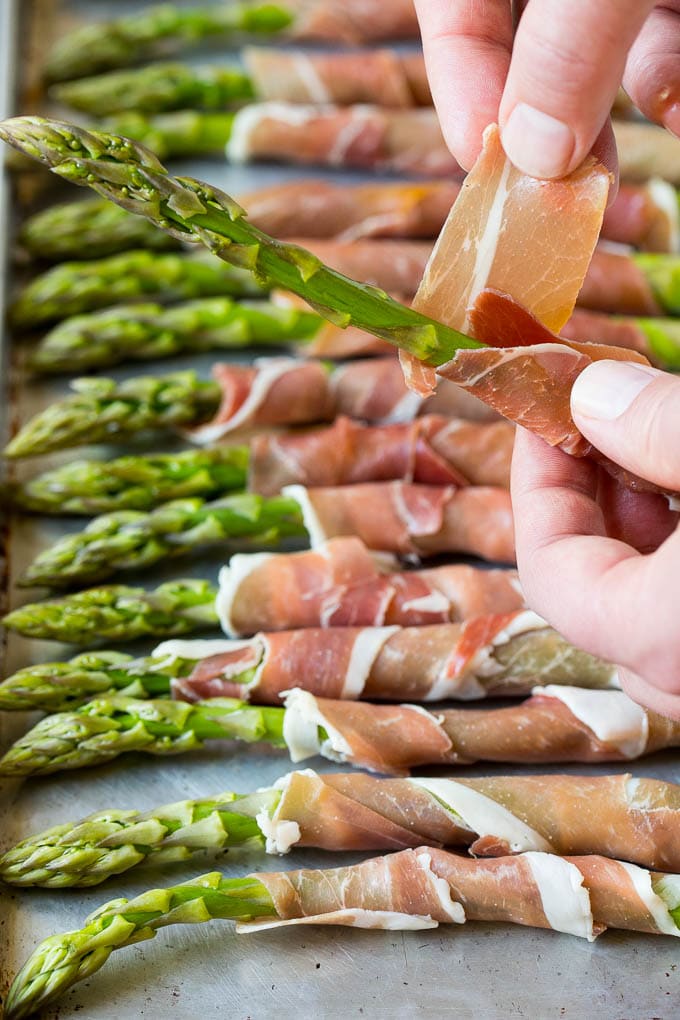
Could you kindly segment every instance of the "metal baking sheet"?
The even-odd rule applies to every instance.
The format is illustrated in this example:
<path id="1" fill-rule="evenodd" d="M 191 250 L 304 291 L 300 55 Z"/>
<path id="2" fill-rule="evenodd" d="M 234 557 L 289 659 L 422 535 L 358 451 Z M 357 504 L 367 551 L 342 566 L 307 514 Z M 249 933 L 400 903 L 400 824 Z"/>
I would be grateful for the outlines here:
<path id="1" fill-rule="evenodd" d="M 582 1018 L 641 1020 L 678 1017 L 678 946 L 673 940 L 609 932 L 592 945 L 552 932 L 478 924 L 405 934 L 336 929 L 288 929 L 238 937 L 229 922 L 163 929 L 155 940 L 116 953 L 103 970 L 65 995 L 56 1008 L 42 1013 L 44 1020 L 119 1020 L 210 1017 L 248 1018 L 443 1017 L 480 1020 Z M 175 760 L 130 756 L 107 767 L 0 785 L 0 844 L 3 848 L 34 831 L 110 806 L 146 807 L 228 789 L 245 790 L 268 784 L 291 767 L 282 753 L 226 743 Z M 78 926 L 87 914 L 105 900 L 182 880 L 216 867 L 233 876 L 256 870 L 343 864 L 360 856 L 299 851 L 279 860 L 239 850 L 215 857 L 204 856 L 163 870 L 141 868 L 95 889 L 66 892 L 0 890 L 0 996 L 5 996 L 11 977 L 39 939 Z M 1 0 L 0 5 L 3 80 L 2 113 L 35 112 L 34 85 L 43 46 L 70 22 L 139 10 L 140 0 L 22 0 Z M 66 389 L 62 381 L 29 384 L 21 373 L 22 348 L 5 334 L 2 349 L 2 436 Z M 15 580 L 32 556 L 73 524 L 26 517 L 8 521 L 0 600 L 13 606 L 36 596 L 16 588 Z M 280 167 L 234 168 L 215 160 L 181 167 L 236 193 L 304 172 Z M 61 658 L 69 649 L 10 636 L 3 647 L 4 674 L 30 662 Z M 0 281 L 11 252 L 10 194 L 5 176 L 0 183 Z M 150 582 L 181 575 L 215 576 L 214 555 L 156 571 Z M 667 754 L 641 762 L 636 773 L 680 781 L 677 757 Z M 34 721 L 33 716 L 0 714 L 0 748 L 4 748 Z M 10 470 L 31 473 L 59 460 L 53 456 Z M 52 180 L 49 199 L 77 194 Z M 461 774 L 502 773 L 510 769 L 478 766 Z M 185 358 L 162 365 L 161 372 L 188 364 Z M 603 771 L 594 766 L 566 769 L 575 774 Z M 196 366 L 207 374 L 210 358 L 200 358 Z M 10 288 L 16 282 L 16 273 L 10 264 L 7 275 Z M 142 373 L 143 365 L 126 374 Z"/>

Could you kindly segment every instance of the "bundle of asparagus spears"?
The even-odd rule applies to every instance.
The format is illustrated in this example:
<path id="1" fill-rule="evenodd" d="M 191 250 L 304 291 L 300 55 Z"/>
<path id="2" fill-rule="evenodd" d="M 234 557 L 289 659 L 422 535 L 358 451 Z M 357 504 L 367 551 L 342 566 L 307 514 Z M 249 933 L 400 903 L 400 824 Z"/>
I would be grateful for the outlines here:
<path id="1" fill-rule="evenodd" d="M 26 578 L 33 584 L 83 583 L 225 539 L 263 544 L 310 533 L 312 552 L 236 556 L 217 587 L 201 579 L 167 583 L 152 591 L 122 586 L 94 589 L 13 611 L 3 623 L 23 633 L 84 644 L 149 635 L 173 637 L 221 624 L 230 634 L 257 634 L 246 641 L 172 642 L 143 657 L 108 650 L 21 670 L 0 684 L 0 708 L 53 712 L 7 751 L 0 765 L 5 775 L 37 775 L 109 761 L 126 751 L 176 755 L 221 738 L 287 749 L 295 763 L 316 755 L 399 776 L 420 765 L 490 760 L 516 762 L 623 761 L 679 744 L 678 726 L 634 705 L 616 688 L 616 669 L 581 652 L 527 613 L 514 575 L 459 566 L 405 572 L 370 549 L 410 556 L 455 549 L 512 561 L 507 482 L 510 427 L 457 423 L 460 435 L 444 449 L 433 418 L 411 426 L 337 424 L 304 436 L 317 461 L 300 455 L 298 435 L 180 453 L 72 462 L 12 487 L 14 502 L 36 512 L 106 514 L 36 559 Z M 677 936 L 680 884 L 676 872 L 677 790 L 669 784 L 623 776 L 378 779 L 358 773 L 319 776 L 307 769 L 251 794 L 224 793 L 140 813 L 116 808 L 27 838 L 0 857 L 0 877 L 9 884 L 60 887 L 94 885 L 145 860 L 161 866 L 200 851 L 255 844 L 277 854 L 297 846 L 400 852 L 350 867 L 227 878 L 217 873 L 105 905 L 79 931 L 45 940 L 18 975 L 7 998 L 8 1017 L 27 1016 L 100 967 L 114 949 L 153 937 L 161 925 L 233 917 L 245 928 L 307 922 L 415 929 L 479 919 L 531 924 L 593 939 L 606 926 Z M 365 261 L 411 259 L 412 270 L 371 280 L 408 295 L 415 290 L 428 249 L 371 242 L 347 255 L 339 248 L 317 248 L 333 268 L 296 246 L 273 241 L 246 220 L 233 200 L 197 181 L 170 178 L 154 157 L 127 140 L 25 118 L 0 127 L 0 134 L 62 175 L 116 200 L 60 207 L 25 225 L 23 244 L 58 260 L 86 252 L 94 261 L 58 266 L 28 286 L 13 307 L 14 322 L 26 328 L 57 320 L 30 360 L 37 372 L 70 372 L 171 354 L 268 344 L 332 348 L 341 327 L 367 332 L 437 367 L 456 360 L 459 352 L 484 352 L 480 341 L 339 274 Z M 238 113 L 222 110 L 230 101 L 268 98 L 267 66 L 278 54 L 250 55 L 248 75 L 231 67 L 196 73 L 181 65 L 164 65 L 60 85 L 58 98 L 95 114 L 115 115 L 118 128 L 165 154 L 230 149 L 231 155 L 274 151 Z M 46 75 L 57 82 L 137 62 L 216 32 L 251 31 L 350 41 L 409 35 L 416 25 L 410 0 L 365 20 L 361 3 L 311 5 L 290 1 L 190 11 L 164 9 L 90 28 L 56 48 Z M 180 373 L 162 378 L 77 380 L 73 398 L 49 408 L 17 436 L 6 452 L 17 457 L 160 427 L 225 424 L 225 386 Z M 593 328 L 608 342 L 650 353 L 660 364 L 679 364 L 680 329 L 669 317 L 680 308 L 675 256 L 597 254 L 580 300 L 593 311 L 575 313 L 565 334 L 579 342 Z M 349 94 L 332 76 L 363 60 L 351 54 L 306 58 L 337 103 L 364 101 L 365 81 L 380 71 L 385 107 L 423 104 L 421 61 L 371 54 Z M 643 246 L 665 251 L 674 228 L 667 198 L 637 189 L 646 223 L 610 216 L 612 236 L 624 220 Z M 360 696 L 391 700 L 498 695 L 530 695 L 511 708 L 430 713 L 410 704 L 352 704 Z M 401 237 L 432 237 L 442 224 L 420 193 L 406 222 L 397 185 L 371 201 L 401 217 Z M 407 123 L 430 132 L 431 112 L 364 111 L 369 127 Z M 365 476 L 358 450 L 389 449 L 389 474 Z M 275 285 L 308 299 L 313 311 L 264 299 Z M 232 492 L 272 473 L 291 492 Z M 357 125 L 357 110 L 324 113 L 331 134 Z M 306 390 L 340 389 L 340 372 L 307 364 L 321 381 Z M 369 159 L 400 167 L 403 153 L 382 146 Z M 443 845 L 498 858 L 476 861 L 440 850 Z M 198 240 L 214 254 L 196 259 L 180 249 Z M 316 406 L 311 418 L 276 419 L 276 425 L 327 420 Z M 324 155 L 315 145 L 293 154 L 304 161 Z M 292 75 L 290 101 L 306 100 L 299 81 Z M 376 353 L 362 334 L 350 353 Z M 298 122 L 308 134 L 319 113 L 308 111 Z M 638 313 L 625 321 L 601 313 L 613 309 Z M 326 417 L 348 409 L 334 395 Z M 575 825 L 576 800 L 591 810 Z M 261 125 L 282 112 L 262 107 Z M 282 58 L 299 75 L 299 54 Z M 182 304 L 121 304 L 141 299 Z M 330 453 L 344 443 L 346 462 Z"/>

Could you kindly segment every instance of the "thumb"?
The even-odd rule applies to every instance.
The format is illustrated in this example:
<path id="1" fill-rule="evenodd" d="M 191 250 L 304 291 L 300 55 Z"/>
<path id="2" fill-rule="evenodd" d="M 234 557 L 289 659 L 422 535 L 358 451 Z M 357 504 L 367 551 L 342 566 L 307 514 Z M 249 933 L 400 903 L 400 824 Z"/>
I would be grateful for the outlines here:
<path id="1" fill-rule="evenodd" d="M 680 433 L 680 379 L 648 366 L 625 362 L 603 360 L 587 366 L 574 383 L 571 395 L 571 411 L 577 427 L 596 448 L 618 464 L 641 477 L 673 491 L 680 490 L 680 447 L 676 439 Z"/>

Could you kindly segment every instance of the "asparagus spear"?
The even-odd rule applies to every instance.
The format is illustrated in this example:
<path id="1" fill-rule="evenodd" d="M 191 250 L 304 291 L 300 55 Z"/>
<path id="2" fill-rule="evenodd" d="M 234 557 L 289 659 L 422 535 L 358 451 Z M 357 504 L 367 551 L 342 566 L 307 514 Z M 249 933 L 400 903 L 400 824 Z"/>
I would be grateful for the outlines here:
<path id="1" fill-rule="evenodd" d="M 215 606 L 217 588 L 205 579 L 184 579 L 165 583 L 150 591 L 141 588 L 118 585 L 105 586 L 76 593 L 65 598 L 24 605 L 5 616 L 2 622 L 5 628 L 30 637 L 83 645 L 122 640 L 132 640 L 143 636 L 162 637 L 181 636 L 218 626 L 219 622 Z"/>
<path id="2" fill-rule="evenodd" d="M 49 93 L 58 101 L 95 117 L 101 117 L 124 111 L 152 113 L 182 109 L 223 110 L 233 102 L 255 98 L 255 92 L 250 76 L 237 66 L 206 65 L 196 68 L 186 64 L 164 62 L 129 71 L 115 71 L 57 85 Z"/>
<path id="3" fill-rule="evenodd" d="M 159 55 L 165 55 L 213 37 L 229 38 L 236 33 L 279 33 L 292 24 L 293 18 L 285 3 L 240 2 L 216 4 L 212 6 L 185 8 L 167 4 L 119 19 L 88 24 L 66 35 L 56 43 L 47 60 L 45 76 L 49 82 L 64 81 L 144 61 Z"/>
<path id="4" fill-rule="evenodd" d="M 6 775 L 41 775 L 65 769 L 85 767 L 110 761 L 127 751 L 140 751 L 156 755 L 178 754 L 199 748 L 209 739 L 241 740 L 249 743 L 263 741 L 282 748 L 286 746 L 283 736 L 284 709 L 252 706 L 238 699 L 216 698 L 192 704 L 164 699 L 141 700 L 120 695 L 91 701 L 74 711 L 49 715 L 13 745 L 0 762 L 0 773 Z"/>
<path id="5" fill-rule="evenodd" d="M 19 233 L 19 244 L 35 258 L 56 261 L 87 258 L 96 259 L 130 249 L 175 250 L 181 246 L 178 240 L 164 233 L 148 221 L 133 216 L 107 201 L 96 198 L 78 202 L 59 203 L 26 219 Z"/>
<path id="6" fill-rule="evenodd" d="M 235 112 L 205 112 L 194 110 L 177 110 L 155 115 L 147 115 L 133 111 L 122 113 L 107 118 L 101 123 L 105 130 L 130 138 L 146 146 L 161 159 L 189 157 L 218 154 L 222 156 L 225 146 L 231 137 Z"/>
<path id="7" fill-rule="evenodd" d="M 165 308 L 156 304 L 115 306 L 106 310 L 65 320 L 44 337 L 31 358 L 31 367 L 40 372 L 70 372 L 110 366 L 128 360 L 148 360 L 170 356 L 178 353 L 240 348 L 252 344 L 282 345 L 292 340 L 299 341 L 312 338 L 326 323 L 314 312 L 262 302 L 237 302 L 221 297 L 189 302 Z"/>
<path id="8" fill-rule="evenodd" d="M 123 457 L 108 461 L 90 460 L 76 460 L 12 486 L 9 491 L 14 504 L 36 512 L 55 514 L 98 514 L 121 510 L 149 510 L 161 503 L 185 497 L 210 497 L 246 487 L 249 456 L 249 446 L 226 446 L 213 449 L 189 450 L 174 454 L 158 454 Z"/>
<path id="9" fill-rule="evenodd" d="M 77 584 L 103 578 L 118 570 L 145 568 L 162 559 L 215 543 L 244 538 L 256 540 L 258 544 L 278 541 L 286 536 L 306 536 L 301 507 L 295 499 L 280 496 L 267 498 L 251 493 L 240 493 L 209 502 L 197 498 L 171 501 L 149 512 L 119 511 L 94 518 L 82 532 L 65 537 L 36 557 L 22 579 L 22 584 L 54 586 Z"/>
<path id="10" fill-rule="evenodd" d="M 5 1010 L 6 1020 L 20 1020 L 52 1002 L 73 984 L 91 975 L 102 967 L 113 950 L 155 937 L 158 928 L 171 923 L 197 923 L 213 919 L 234 919 L 247 920 L 254 917 L 273 916 L 277 913 L 270 895 L 264 885 L 254 877 L 228 879 L 215 871 L 168 890 L 154 890 L 132 900 L 117 899 L 106 904 L 89 917 L 81 930 L 51 937 L 41 943 L 16 977 L 8 995 Z"/>
<path id="11" fill-rule="evenodd" d="M 264 849 L 265 835 L 255 818 L 263 811 L 271 818 L 281 797 L 280 789 L 271 787 L 253 794 L 221 793 L 213 797 L 166 805 L 146 813 L 116 809 L 99 812 L 74 824 L 59 825 L 17 844 L 0 857 L 0 876 L 6 883 L 18 886 L 40 886 L 52 888 L 83 887 L 96 885 L 147 860 L 159 866 L 189 858 L 198 850 L 216 850 L 241 846 L 245 843 L 259 843 Z"/>
<path id="12" fill-rule="evenodd" d="M 200 923 L 216 919 L 249 920 L 272 917 L 280 919 L 326 917 L 327 922 L 343 923 L 334 915 L 341 907 L 375 912 L 372 925 L 391 927 L 380 913 L 393 913 L 398 902 L 405 914 L 419 918 L 421 927 L 437 927 L 440 922 L 479 920 L 537 924 L 534 904 L 542 889 L 521 857 L 472 862 L 441 850 L 433 859 L 422 847 L 336 869 L 310 870 L 227 879 L 217 871 L 169 888 L 150 890 L 132 900 L 118 899 L 109 902 L 87 917 L 84 928 L 48 938 L 41 942 L 13 982 L 7 1001 L 7 1020 L 18 1020 L 54 1001 L 70 986 L 100 969 L 114 950 L 154 937 L 159 927 L 175 923 Z M 575 885 L 562 914 L 549 915 L 547 927 L 584 937 L 609 927 L 677 934 L 680 923 L 680 877 L 636 868 L 605 858 L 595 858 L 596 869 L 587 856 L 566 861 L 538 852 L 533 858 L 545 874 L 557 873 L 565 886 L 568 880 Z M 433 896 L 418 895 L 417 882 L 422 881 L 423 867 L 437 880 L 439 901 L 431 916 L 423 916 Z M 579 923 L 585 897 L 592 926 L 585 930 Z M 655 900 L 654 920 L 650 922 L 650 908 L 644 906 L 650 897 Z M 290 903 L 284 901 L 282 886 L 288 891 Z M 412 897 L 406 895 L 413 882 Z M 629 919 L 626 908 L 633 909 Z"/>
<path id="13" fill-rule="evenodd" d="M 431 365 L 445 364 L 461 348 L 479 348 L 482 344 L 399 303 L 380 290 L 349 279 L 325 267 L 319 259 L 298 246 L 276 241 L 249 223 L 243 210 L 228 195 L 203 183 L 187 178 L 173 179 L 153 154 L 131 140 L 42 118 L 26 117 L 4 121 L 0 126 L 0 138 L 53 169 L 59 175 L 94 190 L 132 212 L 138 212 L 182 240 L 206 245 L 223 259 L 252 270 L 257 277 L 295 293 L 307 300 L 320 314 L 341 326 L 354 325 L 389 341 Z"/>
<path id="14" fill-rule="evenodd" d="M 211 295 L 258 296 L 263 292 L 248 271 L 233 267 L 228 267 L 210 255 L 192 255 L 134 250 L 100 259 L 83 262 L 65 262 L 51 268 L 31 281 L 20 293 L 10 309 L 11 320 L 16 327 L 29 328 L 128 301 L 146 298 L 161 298 L 171 301 Z"/>
<path id="15" fill-rule="evenodd" d="M 119 384 L 112 379 L 100 377 L 75 379 L 71 384 L 73 395 L 48 407 L 25 425 L 4 450 L 5 456 L 13 458 L 31 456 L 85 443 L 106 442 L 123 435 L 133 435 L 144 429 L 164 427 L 199 422 L 210 418 L 219 404 L 221 393 L 218 383 L 200 381 L 193 371 L 174 373 L 159 377 L 145 376 L 129 379 Z"/>

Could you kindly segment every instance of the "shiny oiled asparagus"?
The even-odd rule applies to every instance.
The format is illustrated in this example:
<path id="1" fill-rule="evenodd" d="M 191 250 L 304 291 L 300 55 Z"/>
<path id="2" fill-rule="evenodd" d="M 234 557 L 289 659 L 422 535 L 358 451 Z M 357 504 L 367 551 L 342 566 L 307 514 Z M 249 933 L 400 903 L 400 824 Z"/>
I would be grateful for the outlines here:
<path id="1" fill-rule="evenodd" d="M 112 379 L 101 377 L 75 379 L 71 384 L 73 395 L 51 405 L 28 422 L 5 448 L 5 455 L 12 458 L 32 456 L 86 443 L 108 442 L 122 436 L 133 435 L 144 429 L 165 428 L 183 424 L 195 424 L 211 417 L 218 407 L 222 391 L 216 382 L 200 380 L 192 370 L 158 377 L 140 376 L 118 383 Z"/>
<path id="2" fill-rule="evenodd" d="M 37 556 L 25 573 L 21 583 L 27 585 L 59 586 L 86 583 L 109 576 L 116 571 L 146 568 L 160 560 L 217 543 L 240 539 L 255 540 L 259 543 L 277 542 L 288 536 L 306 536 L 301 507 L 295 499 L 279 496 L 267 498 L 251 493 L 240 493 L 209 502 L 197 498 L 171 501 L 147 513 L 139 511 L 119 511 L 94 518 L 83 531 L 63 538 Z"/>
<path id="3" fill-rule="evenodd" d="M 66 319 L 51 330 L 37 346 L 30 360 L 31 367 L 40 372 L 65 372 L 82 371 L 115 365 L 128 360 L 154 360 L 186 352 L 239 349 L 249 345 L 279 345 L 313 338 L 326 323 L 314 312 L 262 302 L 234 301 L 226 297 L 215 297 L 165 307 L 155 304 L 115 306 L 95 313 Z"/>
<path id="4" fill-rule="evenodd" d="M 20 293 L 10 308 L 11 320 L 16 327 L 29 328 L 129 301 L 156 299 L 171 301 L 207 296 L 261 296 L 262 289 L 247 270 L 231 266 L 205 253 L 199 255 L 133 250 L 95 260 L 61 263 L 34 278 Z"/>
<path id="5" fill-rule="evenodd" d="M 235 33 L 278 33 L 289 27 L 294 20 L 285 3 L 247 2 L 216 3 L 200 7 L 184 7 L 168 4 L 146 9 L 139 13 L 108 21 L 92 22 L 67 34 L 56 43 L 48 57 L 45 72 L 48 82 L 64 81 L 140 62 L 196 44 L 207 38 L 220 37 L 227 40 Z"/>
<path id="6" fill-rule="evenodd" d="M 193 157 L 204 155 L 222 154 L 232 135 L 235 112 L 207 112 L 196 110 L 176 110 L 154 115 L 147 115 L 133 111 L 113 115 L 105 119 L 102 126 L 107 131 L 130 138 L 146 146 L 161 159 Z"/>
<path id="7" fill-rule="evenodd" d="M 19 607 L 4 617 L 2 624 L 7 629 L 33 638 L 58 641 L 69 644 L 90 645 L 113 641 L 127 641 L 142 637 L 165 637 L 182 636 L 218 626 L 219 622 L 215 604 L 218 589 L 206 579 L 181 579 L 165 583 L 149 591 L 142 588 L 119 585 L 102 586 L 75 593 L 60 599 L 52 599 Z"/>
<path id="8" fill-rule="evenodd" d="M 151 152 L 128 139 L 40 118 L 23 117 L 0 123 L 0 138 L 53 169 L 55 173 L 81 185 L 89 187 L 127 209 L 145 216 L 182 240 L 203 244 L 225 260 L 252 271 L 257 278 L 292 291 L 307 300 L 321 315 L 342 326 L 354 325 L 389 341 L 431 365 L 445 364 L 460 348 L 476 348 L 484 345 L 403 305 L 376 288 L 353 281 L 324 266 L 318 258 L 298 246 L 276 241 L 249 223 L 242 208 L 226 194 L 202 182 L 186 178 L 173 178 Z"/>
<path id="9" fill-rule="evenodd" d="M 7 491 L 14 505 L 36 512 L 61 515 L 94 515 L 120 510 L 148 510 L 171 500 L 192 497 L 208 498 L 246 487 L 250 454 L 248 446 L 223 446 L 212 449 L 187 450 L 177 453 L 126 456 L 110 460 L 75 460 L 9 487 Z"/>
<path id="10" fill-rule="evenodd" d="M 19 233 L 19 245 L 34 258 L 55 261 L 79 259 L 97 259 L 134 248 L 167 251 L 179 249 L 180 242 L 157 228 L 147 220 L 133 216 L 109 202 L 97 198 L 76 202 L 59 203 L 37 213 L 25 220 Z"/>
<path id="11" fill-rule="evenodd" d="M 152 113 L 181 109 L 223 110 L 234 102 L 255 98 L 255 93 L 250 76 L 236 65 L 205 65 L 197 68 L 187 64 L 165 62 L 146 66 L 132 70 L 120 70 L 60 84 L 53 87 L 49 92 L 58 101 L 95 117 L 100 117 L 123 111 Z"/>

